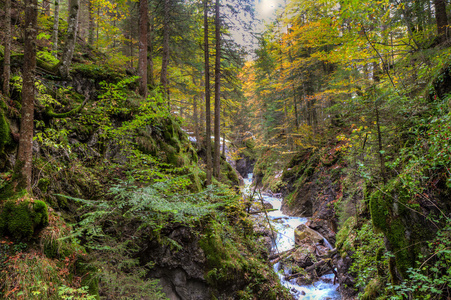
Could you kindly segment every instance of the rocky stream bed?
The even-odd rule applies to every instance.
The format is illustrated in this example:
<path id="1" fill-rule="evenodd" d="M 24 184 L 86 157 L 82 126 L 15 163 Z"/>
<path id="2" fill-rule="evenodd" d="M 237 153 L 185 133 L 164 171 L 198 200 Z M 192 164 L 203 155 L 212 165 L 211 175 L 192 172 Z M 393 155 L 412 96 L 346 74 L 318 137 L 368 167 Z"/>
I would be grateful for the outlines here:
<path id="1" fill-rule="evenodd" d="M 336 272 L 332 258 L 336 253 L 331 244 L 321 234 L 307 226 L 308 218 L 288 216 L 282 212 L 282 197 L 257 192 L 249 187 L 253 181 L 251 172 L 245 180 L 244 194 L 255 200 L 250 209 L 251 213 L 255 218 L 257 226 L 256 230 L 261 234 L 261 239 L 271 250 L 270 258 L 282 284 L 289 289 L 295 299 L 311 300 L 342 299 L 338 290 L 339 286 Z"/>

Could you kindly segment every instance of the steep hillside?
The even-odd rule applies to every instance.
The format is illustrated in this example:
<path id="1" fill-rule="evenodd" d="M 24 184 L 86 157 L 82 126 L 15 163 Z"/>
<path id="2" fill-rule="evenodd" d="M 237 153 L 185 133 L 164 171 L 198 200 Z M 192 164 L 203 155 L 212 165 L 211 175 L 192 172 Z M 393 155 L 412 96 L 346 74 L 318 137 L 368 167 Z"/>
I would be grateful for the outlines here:
<path id="1" fill-rule="evenodd" d="M 234 170 L 223 160 L 222 176 L 227 186 L 217 181 L 210 187 L 205 186 L 205 172 L 199 167 L 198 152 L 181 126 L 181 120 L 169 113 L 161 93 L 154 91 L 145 99 L 136 94 L 136 78 L 81 57 L 75 58 L 81 61 L 71 72 L 71 79 L 63 81 L 43 69 L 36 78 L 37 90 L 33 159 L 32 193 L 16 192 L 15 154 L 18 140 L 21 78 L 18 67 L 12 80 L 16 83 L 10 97 L 2 96 L 0 125 L 2 170 L 0 183 L 1 215 L 0 229 L 1 239 L 1 297 L 9 299 L 98 299 L 124 299 L 128 297 L 143 299 L 224 299 L 231 296 L 235 298 L 289 299 L 270 266 L 264 261 L 268 251 L 256 241 L 252 224 L 244 209 L 241 197 L 231 186 L 239 182 Z"/>

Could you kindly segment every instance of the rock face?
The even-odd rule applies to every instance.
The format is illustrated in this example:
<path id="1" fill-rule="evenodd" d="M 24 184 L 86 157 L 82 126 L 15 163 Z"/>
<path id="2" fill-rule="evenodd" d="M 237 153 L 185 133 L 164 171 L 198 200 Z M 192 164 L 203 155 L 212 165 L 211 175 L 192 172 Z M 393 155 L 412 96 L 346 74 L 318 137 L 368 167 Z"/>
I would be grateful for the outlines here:
<path id="1" fill-rule="evenodd" d="M 340 293 L 343 300 L 352 300 L 357 299 L 358 290 L 354 289 L 355 283 L 355 278 L 351 275 L 349 270 L 351 266 L 353 261 L 349 255 L 344 257 L 339 257 L 335 262 L 336 267 L 338 275 L 338 279 L 340 286 Z"/>
<path id="2" fill-rule="evenodd" d="M 163 245 L 155 240 L 151 241 L 140 255 L 141 259 L 146 262 L 153 261 L 156 265 L 148 272 L 148 277 L 159 279 L 165 293 L 170 300 L 195 300 L 211 299 L 211 290 L 204 277 L 207 268 L 206 264 L 207 260 L 203 251 L 199 246 L 198 239 L 188 227 L 179 227 L 172 230 L 168 237 L 182 247 L 181 249 L 176 248 L 170 243 Z"/>
<path id="3" fill-rule="evenodd" d="M 242 177 L 247 177 L 247 174 L 252 173 L 254 168 L 255 160 L 248 158 L 247 156 L 236 161 L 236 165 L 235 167 L 236 169 Z"/>

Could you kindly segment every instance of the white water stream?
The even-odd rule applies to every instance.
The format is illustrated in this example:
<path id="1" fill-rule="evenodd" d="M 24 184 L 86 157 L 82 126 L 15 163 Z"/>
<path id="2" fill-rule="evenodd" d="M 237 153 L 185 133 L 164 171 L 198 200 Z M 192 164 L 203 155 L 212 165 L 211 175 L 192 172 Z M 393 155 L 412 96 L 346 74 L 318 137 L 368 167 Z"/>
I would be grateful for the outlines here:
<path id="1" fill-rule="evenodd" d="M 284 279 L 285 275 L 291 274 L 289 269 L 283 269 L 279 261 L 278 263 L 274 264 L 274 269 L 278 275 L 282 284 L 289 289 L 295 299 L 310 300 L 336 300 L 341 299 L 338 290 L 337 292 L 338 284 L 333 285 L 334 274 L 323 275 L 320 280 L 316 281 L 310 285 L 298 285 L 295 278 L 289 281 Z M 271 221 L 272 229 L 277 232 L 277 237 L 272 249 L 275 253 L 285 251 L 294 248 L 295 244 L 294 231 L 299 225 L 307 222 L 308 218 L 296 217 L 291 217 L 283 214 L 281 210 L 282 202 L 281 198 L 263 195 L 264 202 L 270 203 L 275 211 L 268 212 L 268 216 Z M 244 193 L 251 193 L 250 188 L 253 174 L 249 174 L 245 181 Z"/>

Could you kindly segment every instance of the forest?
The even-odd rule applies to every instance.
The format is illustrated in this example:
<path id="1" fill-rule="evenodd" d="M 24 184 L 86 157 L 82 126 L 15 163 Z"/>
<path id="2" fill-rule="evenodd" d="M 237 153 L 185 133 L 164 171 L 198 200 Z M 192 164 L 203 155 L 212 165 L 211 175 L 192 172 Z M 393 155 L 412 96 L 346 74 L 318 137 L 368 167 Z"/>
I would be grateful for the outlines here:
<path id="1" fill-rule="evenodd" d="M 451 299 L 451 61 L 450 0 L 288 0 L 281 2 L 237 0 L 0 0 L 0 299 L 258 299 L 370 299 Z M 261 6 L 272 13 L 262 21 Z"/>

